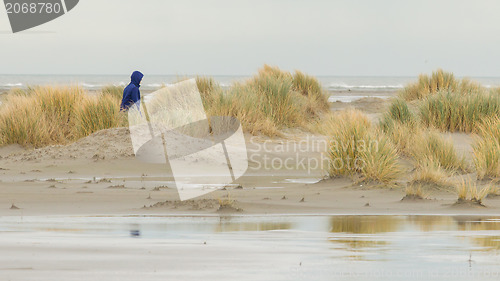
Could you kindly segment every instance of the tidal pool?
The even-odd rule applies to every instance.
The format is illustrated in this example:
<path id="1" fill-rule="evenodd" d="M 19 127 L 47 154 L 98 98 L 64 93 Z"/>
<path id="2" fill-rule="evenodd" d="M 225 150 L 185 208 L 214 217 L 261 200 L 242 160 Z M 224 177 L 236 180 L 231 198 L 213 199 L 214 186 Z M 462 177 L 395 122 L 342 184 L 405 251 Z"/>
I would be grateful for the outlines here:
<path id="1" fill-rule="evenodd" d="M 212 216 L 158 216 L 32 217 L 1 217 L 0 222 L 0 280 L 500 280 L 500 217 L 452 216 Z"/>

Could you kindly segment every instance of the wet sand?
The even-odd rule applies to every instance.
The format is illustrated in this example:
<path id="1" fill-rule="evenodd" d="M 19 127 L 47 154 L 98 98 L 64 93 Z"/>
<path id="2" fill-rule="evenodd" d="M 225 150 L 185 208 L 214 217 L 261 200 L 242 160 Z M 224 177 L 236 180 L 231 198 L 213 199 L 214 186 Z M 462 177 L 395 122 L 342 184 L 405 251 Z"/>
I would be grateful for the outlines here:
<path id="1" fill-rule="evenodd" d="M 498 237 L 500 230 L 498 218 L 450 216 L 271 216 L 229 217 L 225 216 L 199 217 L 39 217 L 8 218 L 0 223 L 1 234 L 0 279 L 5 280 L 333 280 L 403 280 L 498 280 L 500 260 L 497 252 L 500 247 Z"/>

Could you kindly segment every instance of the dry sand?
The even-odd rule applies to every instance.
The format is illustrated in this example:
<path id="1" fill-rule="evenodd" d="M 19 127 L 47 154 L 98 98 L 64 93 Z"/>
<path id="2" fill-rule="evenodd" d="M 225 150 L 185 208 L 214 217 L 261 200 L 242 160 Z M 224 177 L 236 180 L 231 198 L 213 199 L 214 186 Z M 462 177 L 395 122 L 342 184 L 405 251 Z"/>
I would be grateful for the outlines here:
<path id="1" fill-rule="evenodd" d="M 128 128 L 117 128 L 98 132 L 67 146 L 53 146 L 32 150 L 13 145 L 0 148 L 0 216 L 38 215 L 157 214 L 205 214 L 218 212 L 218 202 L 227 197 L 234 201 L 235 213 L 240 214 L 470 214 L 498 214 L 500 209 L 500 199 L 491 198 L 483 200 L 486 208 L 472 207 L 451 207 L 457 198 L 452 191 L 434 190 L 430 192 L 430 200 L 402 200 L 412 166 L 407 165 L 408 172 L 391 188 L 372 185 L 359 184 L 348 178 L 321 180 L 325 174 L 320 168 L 298 167 L 291 169 L 267 169 L 260 167 L 264 158 L 295 159 L 320 159 L 325 148 L 320 145 L 324 137 L 295 131 L 290 132 L 282 139 L 253 138 L 246 135 L 250 161 L 247 173 L 236 182 L 242 187 L 232 186 L 186 202 L 178 202 L 177 191 L 169 184 L 173 179 L 166 165 L 144 163 L 134 158 Z M 352 106 L 365 112 L 376 121 L 389 104 L 388 100 L 375 97 L 369 97 L 350 103 L 332 103 L 332 111 Z M 449 134 L 458 150 L 466 155 L 470 155 L 471 136 L 463 134 Z M 260 149 L 265 144 L 266 151 Z"/>

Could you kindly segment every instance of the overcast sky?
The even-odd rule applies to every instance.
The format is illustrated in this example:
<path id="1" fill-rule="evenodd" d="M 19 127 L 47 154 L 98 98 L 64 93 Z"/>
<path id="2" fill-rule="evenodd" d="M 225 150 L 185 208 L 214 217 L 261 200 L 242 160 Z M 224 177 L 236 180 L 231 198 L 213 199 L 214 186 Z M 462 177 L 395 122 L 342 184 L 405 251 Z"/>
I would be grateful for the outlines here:
<path id="1" fill-rule="evenodd" d="M 79 4 L 67 14 L 49 23 L 18 34 L 12 34 L 4 7 L 0 8 L 0 74 L 128 74 L 131 70 L 139 69 L 148 74 L 184 74 L 245 75 L 254 73 L 264 62 L 290 70 L 299 69 L 315 75 L 412 76 L 441 67 L 461 76 L 500 76 L 500 1 L 422 0 L 417 1 L 385 0 L 373 1 L 279 0 L 81 0 Z"/>

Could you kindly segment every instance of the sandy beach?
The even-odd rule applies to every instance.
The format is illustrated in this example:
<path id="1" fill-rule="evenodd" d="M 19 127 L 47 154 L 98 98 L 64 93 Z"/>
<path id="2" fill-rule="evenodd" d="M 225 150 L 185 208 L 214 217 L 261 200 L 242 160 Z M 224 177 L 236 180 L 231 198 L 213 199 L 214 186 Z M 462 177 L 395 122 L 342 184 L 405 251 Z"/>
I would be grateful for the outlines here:
<path id="1" fill-rule="evenodd" d="M 499 213 L 500 199 L 486 198 L 483 207 L 452 206 L 457 197 L 453 190 L 430 190 L 428 200 L 402 200 L 412 167 L 402 159 L 400 164 L 408 170 L 389 188 L 376 184 L 359 183 L 349 178 L 326 179 L 324 171 L 319 163 L 326 152 L 325 137 L 297 130 L 288 132 L 281 138 L 254 137 L 246 134 L 246 139 L 250 162 L 248 171 L 235 184 L 192 200 L 179 202 L 177 191 L 171 184 L 173 179 L 166 165 L 144 163 L 134 158 L 128 128 L 115 128 L 101 131 L 66 146 L 53 146 L 37 149 L 29 149 L 11 145 L 0 148 L 0 171 L 1 177 L 0 216 L 69 215 L 193 214 L 217 214 L 220 200 L 229 197 L 234 203 L 235 210 L 225 210 L 236 214 L 495 214 Z M 366 113 L 373 122 L 377 121 L 390 103 L 388 99 L 373 97 L 366 93 L 361 94 L 370 96 L 348 102 L 331 102 L 331 111 L 353 107 Z M 463 133 L 442 134 L 451 138 L 457 151 L 471 161 L 471 136 Z M 265 159 L 294 159 L 288 167 L 266 167 Z M 340 96 L 345 93 L 331 93 Z M 311 159 L 317 160 L 312 166 Z"/>

